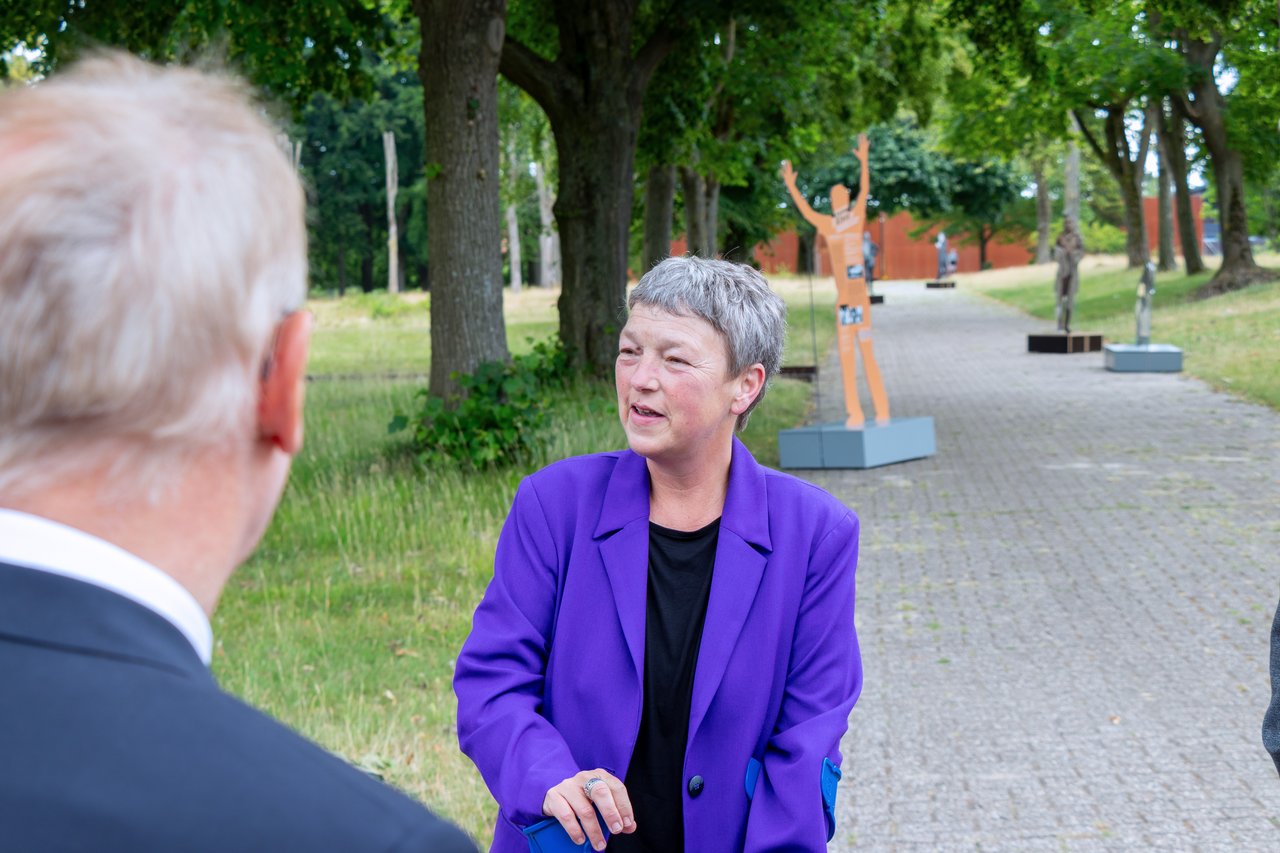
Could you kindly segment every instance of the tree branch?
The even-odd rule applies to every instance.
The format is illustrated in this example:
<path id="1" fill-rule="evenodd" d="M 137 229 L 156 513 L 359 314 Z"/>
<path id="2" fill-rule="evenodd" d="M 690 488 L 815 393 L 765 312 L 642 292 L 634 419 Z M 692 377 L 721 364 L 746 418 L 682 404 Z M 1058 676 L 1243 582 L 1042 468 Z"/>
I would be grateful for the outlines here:
<path id="1" fill-rule="evenodd" d="M 575 90 L 574 82 L 559 65 L 546 60 L 517 40 L 508 35 L 504 42 L 498 72 L 530 95 L 549 116 L 563 114 L 568 105 L 564 103 L 568 94 Z"/>
<path id="2" fill-rule="evenodd" d="M 1096 140 L 1077 110 L 1071 109 L 1071 113 L 1075 119 L 1078 128 L 1079 128 L 1088 144 L 1098 157 L 1105 163 L 1107 163 L 1107 157 L 1100 145 Z"/>
<path id="3" fill-rule="evenodd" d="M 634 109 L 640 109 L 649 82 L 657 68 L 675 46 L 679 32 L 676 27 L 683 24 L 683 16 L 675 22 L 676 26 L 666 23 L 659 27 L 637 53 L 633 61 L 628 90 L 628 99 Z"/>

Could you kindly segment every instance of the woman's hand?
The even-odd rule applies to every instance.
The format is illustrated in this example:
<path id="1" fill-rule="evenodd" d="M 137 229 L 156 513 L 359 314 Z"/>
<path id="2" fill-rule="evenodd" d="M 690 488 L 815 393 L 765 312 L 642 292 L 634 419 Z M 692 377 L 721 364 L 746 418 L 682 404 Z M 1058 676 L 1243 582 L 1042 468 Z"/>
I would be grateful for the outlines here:
<path id="1" fill-rule="evenodd" d="M 576 845 L 584 842 L 584 833 L 596 851 L 605 850 L 605 839 L 595 813 L 596 808 L 613 834 L 629 834 L 635 831 L 635 819 L 625 785 L 608 771 L 599 768 L 582 772 L 566 779 L 548 791 L 544 799 L 543 813 L 558 820 Z M 591 784 L 589 800 L 586 791 L 587 782 L 597 780 Z"/>

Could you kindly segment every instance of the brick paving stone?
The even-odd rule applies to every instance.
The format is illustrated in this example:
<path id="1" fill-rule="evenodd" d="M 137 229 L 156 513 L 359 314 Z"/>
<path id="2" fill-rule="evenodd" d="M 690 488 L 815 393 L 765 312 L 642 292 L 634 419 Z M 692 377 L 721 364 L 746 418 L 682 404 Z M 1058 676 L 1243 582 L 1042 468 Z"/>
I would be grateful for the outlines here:
<path id="1" fill-rule="evenodd" d="M 857 622 L 866 682 L 843 747 L 846 774 L 840 793 L 835 851 L 1280 851 L 1280 780 L 1260 743 L 1260 721 L 1269 697 L 1268 633 L 1280 586 L 1280 413 L 1217 393 L 1185 375 L 1107 373 L 1101 353 L 1067 356 L 1027 354 L 1025 334 L 1048 326 L 966 290 L 926 291 L 921 283 L 886 282 L 887 305 L 875 309 L 877 353 L 895 416 L 933 415 L 939 452 L 929 459 L 864 471 L 798 472 L 845 500 L 862 519 Z M 843 420 L 838 365 L 830 359 L 818 384 L 820 420 Z"/>

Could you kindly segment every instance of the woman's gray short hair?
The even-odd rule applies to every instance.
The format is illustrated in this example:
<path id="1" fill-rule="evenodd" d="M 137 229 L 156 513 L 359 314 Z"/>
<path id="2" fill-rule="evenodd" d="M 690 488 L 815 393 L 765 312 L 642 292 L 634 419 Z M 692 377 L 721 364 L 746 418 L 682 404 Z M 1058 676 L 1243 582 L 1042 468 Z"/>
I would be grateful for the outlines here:
<path id="1" fill-rule="evenodd" d="M 750 414 L 763 398 L 773 377 L 779 372 L 783 356 L 786 326 L 786 304 L 770 288 L 763 276 L 750 265 L 693 257 L 670 257 L 660 262 L 642 277 L 628 297 L 628 309 L 643 305 L 680 315 L 695 316 L 709 322 L 723 337 L 727 346 L 730 374 L 737 377 L 757 362 L 764 367 L 766 383 L 749 408 L 738 417 L 737 430 L 744 428 Z"/>

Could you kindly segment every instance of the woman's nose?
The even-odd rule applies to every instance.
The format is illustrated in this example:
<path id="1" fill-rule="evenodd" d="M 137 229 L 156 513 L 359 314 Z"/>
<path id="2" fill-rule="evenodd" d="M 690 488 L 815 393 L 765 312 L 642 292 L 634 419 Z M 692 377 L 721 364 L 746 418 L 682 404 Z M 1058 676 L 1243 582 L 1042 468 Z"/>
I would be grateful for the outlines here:
<path id="1" fill-rule="evenodd" d="M 657 366 L 651 357 L 645 356 L 639 359 L 631 375 L 631 385 L 635 388 L 645 390 L 651 390 L 657 387 Z"/>

